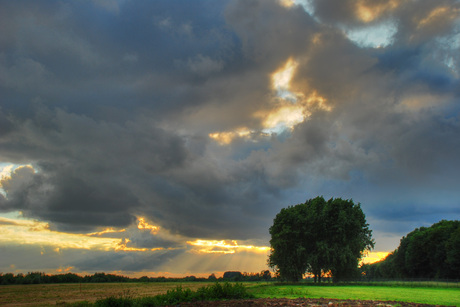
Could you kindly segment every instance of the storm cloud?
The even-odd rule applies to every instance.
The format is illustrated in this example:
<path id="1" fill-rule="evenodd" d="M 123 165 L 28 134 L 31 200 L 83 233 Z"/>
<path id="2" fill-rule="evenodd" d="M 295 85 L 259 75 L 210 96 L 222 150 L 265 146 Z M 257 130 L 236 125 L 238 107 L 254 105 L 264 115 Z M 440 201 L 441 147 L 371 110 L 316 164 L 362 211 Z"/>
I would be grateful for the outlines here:
<path id="1" fill-rule="evenodd" d="M 460 1 L 271 1 L 92 1 L 65 2 L 51 1 L 0 1 L 0 163 L 16 166 L 1 180 L 0 212 L 20 211 L 24 217 L 46 222 L 53 231 L 88 234 L 109 227 L 120 229 L 134 226 L 139 217 L 146 217 L 170 235 L 153 238 L 150 232 L 131 232 L 129 246 L 140 248 L 172 248 L 127 261 L 121 254 L 91 254 L 97 261 L 72 265 L 87 270 L 117 262 L 126 265 L 118 269 L 132 271 L 146 269 L 186 252 L 185 240 L 247 240 L 267 244 L 269 227 L 278 210 L 316 196 L 352 198 L 362 204 L 380 250 L 395 249 L 400 236 L 417 227 L 460 217 L 458 175 L 460 168 L 460 81 Z M 388 37 L 373 37 L 377 27 Z M 275 76 L 285 67 L 285 77 Z"/>

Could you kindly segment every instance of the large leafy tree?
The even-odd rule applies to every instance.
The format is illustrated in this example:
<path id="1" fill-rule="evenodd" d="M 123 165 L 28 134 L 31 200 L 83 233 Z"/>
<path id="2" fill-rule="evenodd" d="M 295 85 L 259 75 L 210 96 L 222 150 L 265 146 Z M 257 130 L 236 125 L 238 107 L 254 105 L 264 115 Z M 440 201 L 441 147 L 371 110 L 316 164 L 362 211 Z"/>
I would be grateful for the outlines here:
<path id="1" fill-rule="evenodd" d="M 322 273 L 330 271 L 335 281 L 352 277 L 358 272 L 358 263 L 362 256 L 364 251 L 373 248 L 372 232 L 369 228 L 359 204 L 354 204 L 353 200 L 345 200 L 338 198 L 326 201 L 322 196 L 309 200 L 304 203 L 282 209 L 275 218 L 273 224 L 270 228 L 271 240 L 271 251 L 268 261 L 269 265 L 274 268 L 281 277 L 289 281 L 299 281 L 307 271 L 312 273 L 315 277 L 315 281 L 320 281 Z"/>

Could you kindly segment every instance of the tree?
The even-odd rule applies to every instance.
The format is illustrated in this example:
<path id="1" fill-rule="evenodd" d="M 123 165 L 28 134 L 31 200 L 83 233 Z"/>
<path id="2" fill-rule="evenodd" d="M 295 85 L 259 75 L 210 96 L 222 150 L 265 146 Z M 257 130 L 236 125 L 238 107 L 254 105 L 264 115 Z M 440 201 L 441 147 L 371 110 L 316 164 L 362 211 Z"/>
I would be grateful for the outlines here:
<path id="1" fill-rule="evenodd" d="M 238 281 L 242 280 L 243 276 L 243 274 L 241 272 L 237 271 L 226 271 L 228 272 L 224 272 L 223 277 L 224 280 Z"/>
<path id="2" fill-rule="evenodd" d="M 366 271 L 366 276 L 373 278 L 449 278 L 457 279 L 460 278 L 460 221 L 449 221 L 443 220 L 428 227 L 421 227 L 414 230 L 401 239 L 399 247 L 385 259 L 368 267 Z"/>
<path id="3" fill-rule="evenodd" d="M 304 216 L 300 212 L 303 208 L 299 205 L 291 207 L 283 208 L 278 214 L 275 219 L 273 225 L 270 229 L 271 238 L 270 242 L 271 246 L 271 252 L 268 261 L 270 267 L 276 267 L 279 275 L 286 280 L 295 282 L 302 278 L 309 265 L 306 260 L 308 252 L 303 241 L 308 240 L 307 236 L 311 233 L 305 230 Z"/>
<path id="4" fill-rule="evenodd" d="M 283 208 L 276 216 L 273 224 L 270 228 L 271 240 L 271 252 L 267 263 L 284 279 L 295 282 L 301 279 L 307 271 L 312 273 L 316 281 L 320 282 L 322 273 L 331 272 L 335 282 L 341 280 L 355 276 L 358 272 L 358 263 L 362 256 L 364 251 L 373 248 L 372 232 L 369 228 L 359 204 L 354 204 L 352 200 L 342 200 L 341 198 L 331 199 L 326 202 L 323 197 L 317 197 L 299 205 Z"/>

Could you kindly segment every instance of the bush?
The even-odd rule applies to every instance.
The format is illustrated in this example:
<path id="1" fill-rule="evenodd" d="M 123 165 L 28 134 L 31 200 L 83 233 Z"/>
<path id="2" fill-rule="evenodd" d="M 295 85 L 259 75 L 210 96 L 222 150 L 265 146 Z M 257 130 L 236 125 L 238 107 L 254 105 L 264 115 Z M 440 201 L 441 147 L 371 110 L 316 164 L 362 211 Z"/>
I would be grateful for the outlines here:
<path id="1" fill-rule="evenodd" d="M 126 307 L 137 306 L 134 303 L 133 299 L 121 297 L 120 298 L 110 297 L 108 298 L 96 301 L 95 306 L 100 307 Z"/>
<path id="2" fill-rule="evenodd" d="M 242 283 L 231 284 L 227 282 L 223 284 L 217 283 L 210 286 L 206 286 L 199 288 L 195 293 L 188 288 L 184 289 L 180 286 L 179 286 L 172 290 L 168 290 L 166 294 L 157 295 L 153 297 L 147 297 L 134 299 L 121 297 L 119 298 L 111 297 L 96 301 L 95 306 L 102 307 L 112 307 L 157 306 L 174 305 L 183 302 L 188 302 L 210 300 L 242 299 L 247 298 L 253 298 L 253 295 L 247 292 L 246 288 Z"/>

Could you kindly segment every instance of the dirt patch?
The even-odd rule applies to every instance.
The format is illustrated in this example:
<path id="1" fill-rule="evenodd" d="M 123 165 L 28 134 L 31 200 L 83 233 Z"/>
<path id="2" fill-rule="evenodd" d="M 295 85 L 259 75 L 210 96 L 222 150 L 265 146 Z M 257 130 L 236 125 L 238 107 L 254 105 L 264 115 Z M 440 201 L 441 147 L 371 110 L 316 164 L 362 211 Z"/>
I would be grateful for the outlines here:
<path id="1" fill-rule="evenodd" d="M 317 299 L 300 298 L 298 299 L 274 299 L 269 298 L 265 299 L 238 300 L 220 301 L 209 301 L 186 303 L 182 303 L 176 306 L 221 307 L 246 306 L 296 306 L 321 307 L 325 306 L 330 307 L 363 306 L 394 307 L 392 306 L 405 307 L 444 307 L 440 305 L 434 305 L 411 303 L 404 302 L 386 301 L 358 300 Z"/>

